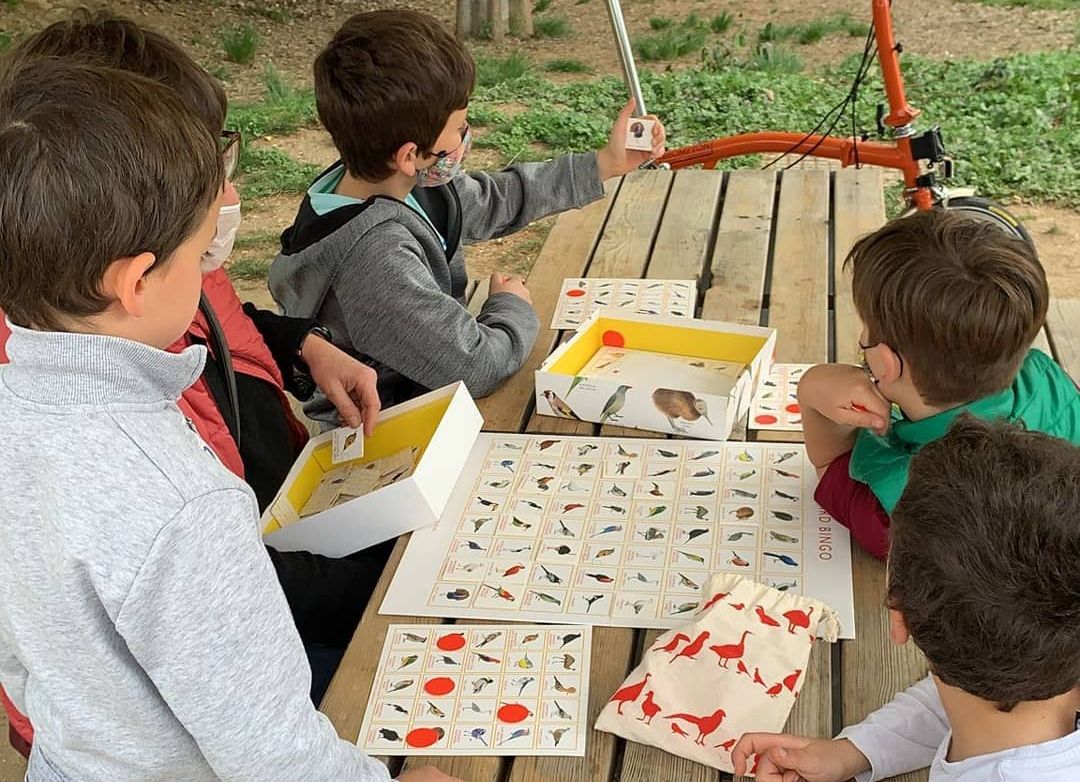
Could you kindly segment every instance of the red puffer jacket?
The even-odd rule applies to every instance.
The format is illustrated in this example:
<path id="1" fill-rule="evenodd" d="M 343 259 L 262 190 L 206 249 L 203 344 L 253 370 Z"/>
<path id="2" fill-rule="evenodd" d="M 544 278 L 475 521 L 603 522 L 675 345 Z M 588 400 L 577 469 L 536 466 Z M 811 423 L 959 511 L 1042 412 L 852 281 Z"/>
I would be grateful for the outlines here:
<path id="1" fill-rule="evenodd" d="M 303 444 L 308 435 L 304 426 L 294 415 L 285 396 L 281 374 L 265 342 L 252 321 L 243 310 L 241 302 L 225 270 L 219 269 L 203 277 L 203 291 L 219 321 L 230 353 L 234 371 L 260 379 L 276 388 L 280 394 L 283 411 L 297 447 Z M 244 468 L 237 445 L 205 379 L 201 378 L 183 394 L 178 404 L 183 413 L 191 420 L 204 440 L 214 451 L 225 466 L 239 477 L 244 478 Z M 26 755 L 33 740 L 33 729 L 28 719 L 19 713 L 0 686 L 0 698 L 9 721 L 9 736 L 12 746 Z M 211 344 L 208 324 L 200 310 L 186 333 L 168 349 L 177 352 L 197 342 Z M 5 347 L 9 332 L 0 315 L 0 363 L 8 362 Z"/>

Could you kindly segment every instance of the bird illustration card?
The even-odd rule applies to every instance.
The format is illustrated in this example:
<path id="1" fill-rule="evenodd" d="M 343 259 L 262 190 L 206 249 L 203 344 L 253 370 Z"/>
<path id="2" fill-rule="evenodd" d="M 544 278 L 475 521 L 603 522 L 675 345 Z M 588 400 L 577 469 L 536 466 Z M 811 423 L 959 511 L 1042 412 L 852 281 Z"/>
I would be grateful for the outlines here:
<path id="1" fill-rule="evenodd" d="M 592 638 L 591 627 L 563 625 L 390 625 L 358 739 L 359 748 L 374 755 L 530 755 L 581 756 L 585 755 Z"/>
<path id="2" fill-rule="evenodd" d="M 358 459 L 364 455 L 364 443 L 363 428 L 341 427 L 332 431 L 332 443 L 331 460 L 334 465 Z"/>
<path id="3" fill-rule="evenodd" d="M 588 319 L 594 310 L 601 307 L 611 307 L 649 315 L 666 315 L 684 318 L 693 318 L 697 299 L 697 285 L 695 280 L 669 280 L 586 278 L 567 278 L 564 282 L 550 327 L 556 330 L 568 330 L 575 329 Z"/>
<path id="4" fill-rule="evenodd" d="M 833 642 L 838 638 L 839 620 L 833 609 L 820 601 L 779 590 L 735 574 L 717 574 L 704 583 L 698 597 L 703 606 L 684 624 L 660 636 L 644 650 L 641 662 L 611 697 L 596 722 L 596 728 L 732 773 L 730 751 L 744 732 L 781 732 L 807 678 L 811 651 L 815 642 Z"/>
<path id="5" fill-rule="evenodd" d="M 798 401 L 798 383 L 802 376 L 812 365 L 806 364 L 774 364 L 772 373 L 762 380 L 751 404 L 749 428 L 757 430 L 792 431 L 802 431 L 802 417 Z"/>
<path id="6" fill-rule="evenodd" d="M 849 532 L 821 510 L 812 497 L 817 478 L 801 444 L 573 437 L 550 435 L 480 434 L 440 520 L 432 527 L 414 532 L 380 609 L 383 614 L 435 616 L 481 620 L 559 622 L 606 626 L 669 628 L 682 622 L 700 607 L 699 590 L 713 573 L 737 573 L 783 591 L 824 600 L 839 611 L 846 638 L 854 634 Z"/>
<path id="7" fill-rule="evenodd" d="M 649 152 L 652 148 L 653 144 L 653 133 L 656 121 L 648 119 L 635 117 L 631 119 L 627 127 L 625 142 L 626 149 Z"/>
<path id="8" fill-rule="evenodd" d="M 662 377 L 664 384 L 676 388 L 692 388 L 700 394 L 726 396 L 733 391 L 745 365 L 737 362 L 690 357 L 640 350 L 602 346 L 578 372 L 578 376 L 588 379 L 601 378 L 616 379 L 633 387 L 647 387 L 655 385 L 657 377 Z"/>

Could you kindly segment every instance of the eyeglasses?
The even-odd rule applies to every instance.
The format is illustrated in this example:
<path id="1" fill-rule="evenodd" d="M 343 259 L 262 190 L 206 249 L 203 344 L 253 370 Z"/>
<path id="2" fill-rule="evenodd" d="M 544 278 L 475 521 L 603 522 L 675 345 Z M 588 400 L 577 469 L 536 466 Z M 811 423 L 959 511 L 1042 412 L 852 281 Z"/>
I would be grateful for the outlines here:
<path id="1" fill-rule="evenodd" d="M 438 159 L 443 159 L 457 151 L 464 143 L 470 132 L 470 127 L 467 123 L 461 131 L 461 141 L 458 146 L 452 149 L 440 152 L 432 152 L 431 154 Z"/>
<path id="2" fill-rule="evenodd" d="M 237 169 L 241 150 L 241 132 L 232 130 L 223 130 L 220 137 L 220 145 L 223 158 L 226 179 L 231 180 Z"/>
<path id="3" fill-rule="evenodd" d="M 861 341 L 857 343 L 861 351 L 860 366 L 866 373 L 871 381 L 876 385 L 880 382 L 875 376 L 866 358 L 866 351 L 878 346 L 880 342 L 867 345 L 862 344 Z M 904 368 L 903 361 L 903 357 L 897 354 L 899 362 L 899 376 L 903 375 Z"/>

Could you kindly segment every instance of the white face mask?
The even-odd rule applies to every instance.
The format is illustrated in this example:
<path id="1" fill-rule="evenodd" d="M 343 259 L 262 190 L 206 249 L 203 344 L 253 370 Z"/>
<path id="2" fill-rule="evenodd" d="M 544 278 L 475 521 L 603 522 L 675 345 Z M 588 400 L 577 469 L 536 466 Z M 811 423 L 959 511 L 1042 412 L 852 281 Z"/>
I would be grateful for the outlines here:
<path id="1" fill-rule="evenodd" d="M 201 260 L 201 268 L 203 275 L 212 272 L 220 268 L 231 253 L 241 221 L 241 214 L 240 203 L 224 206 L 220 208 L 215 236 Z"/>

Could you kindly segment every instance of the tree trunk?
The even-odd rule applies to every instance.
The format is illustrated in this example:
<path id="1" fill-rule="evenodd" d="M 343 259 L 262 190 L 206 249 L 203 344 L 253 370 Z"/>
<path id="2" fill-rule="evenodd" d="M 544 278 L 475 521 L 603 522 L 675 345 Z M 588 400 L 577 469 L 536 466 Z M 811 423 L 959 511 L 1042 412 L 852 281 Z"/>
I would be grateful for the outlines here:
<path id="1" fill-rule="evenodd" d="M 503 43 L 506 31 L 502 0 L 488 0 L 488 14 L 491 30 L 491 38 L 496 43 Z"/>
<path id="2" fill-rule="evenodd" d="M 528 38 L 533 36 L 532 0 L 509 0 L 509 24 L 511 33 L 520 38 Z"/>
<path id="3" fill-rule="evenodd" d="M 457 30 L 457 34 L 459 38 L 468 38 L 472 36 L 473 23 L 472 22 L 472 5 L 471 0 L 457 0 L 457 12 L 456 16 Z"/>

